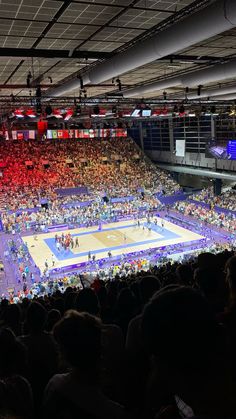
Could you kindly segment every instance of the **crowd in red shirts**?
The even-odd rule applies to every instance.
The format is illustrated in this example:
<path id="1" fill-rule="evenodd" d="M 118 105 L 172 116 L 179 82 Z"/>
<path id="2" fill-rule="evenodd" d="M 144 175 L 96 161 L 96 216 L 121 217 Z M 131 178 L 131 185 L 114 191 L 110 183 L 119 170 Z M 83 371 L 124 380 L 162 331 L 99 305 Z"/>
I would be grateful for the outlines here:
<path id="1" fill-rule="evenodd" d="M 132 195 L 140 188 L 152 193 L 158 193 L 164 190 L 166 194 L 171 194 L 179 190 L 178 184 L 166 173 L 158 169 L 143 157 L 142 153 L 130 138 L 120 138 L 103 141 L 94 140 L 66 141 L 54 143 L 49 141 L 41 142 L 9 142 L 0 144 L 1 165 L 2 165 L 0 181 L 0 207 L 8 209 L 28 208 L 37 206 L 42 198 L 46 197 L 52 201 L 56 200 L 55 188 L 86 186 L 93 195 L 97 196 L 105 193 L 112 197 Z"/>

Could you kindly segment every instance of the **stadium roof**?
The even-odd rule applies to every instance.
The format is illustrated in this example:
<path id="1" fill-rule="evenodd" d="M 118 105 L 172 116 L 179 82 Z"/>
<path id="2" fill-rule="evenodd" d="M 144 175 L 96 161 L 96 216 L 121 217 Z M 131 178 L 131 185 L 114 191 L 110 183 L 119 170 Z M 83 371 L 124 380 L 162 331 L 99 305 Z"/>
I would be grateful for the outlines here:
<path id="1" fill-rule="evenodd" d="M 165 53 L 159 54 L 159 59 L 154 59 L 140 66 L 138 61 L 130 70 L 93 84 L 90 80 L 83 84 L 84 77 L 91 72 L 96 72 L 100 65 L 109 67 L 109 61 L 121 55 L 135 47 L 163 32 L 168 39 L 168 30 L 178 22 L 182 22 L 197 13 L 202 12 L 213 4 L 225 3 L 224 1 L 200 0 L 81 0 L 2 0 L 0 10 L 0 95 L 26 96 L 40 83 L 43 91 L 52 92 L 58 86 L 63 86 L 65 82 L 77 80 L 76 87 L 65 92 L 62 96 L 79 96 L 81 89 L 85 89 L 88 97 L 101 97 L 109 92 L 127 91 L 131 88 L 165 80 L 174 77 L 184 77 L 187 73 L 216 66 L 229 61 L 236 56 L 236 9 L 225 11 L 225 17 L 230 23 L 228 29 L 211 36 L 184 48 L 176 46 L 173 54 Z M 163 96 L 163 89 L 171 96 L 182 98 L 187 86 L 178 82 L 172 86 L 162 89 L 143 92 L 138 96 L 146 98 Z M 233 89 L 234 76 L 202 83 L 202 90 L 224 88 L 229 86 Z M 32 76 L 29 80 L 31 87 L 26 87 L 28 73 Z M 196 92 L 196 86 L 191 86 L 189 94 Z M 191 27 L 189 27 L 189 38 L 191 42 Z M 199 32 L 203 29 L 198 22 Z M 177 43 L 179 34 L 176 30 Z M 82 84 L 78 82 L 82 79 Z"/>

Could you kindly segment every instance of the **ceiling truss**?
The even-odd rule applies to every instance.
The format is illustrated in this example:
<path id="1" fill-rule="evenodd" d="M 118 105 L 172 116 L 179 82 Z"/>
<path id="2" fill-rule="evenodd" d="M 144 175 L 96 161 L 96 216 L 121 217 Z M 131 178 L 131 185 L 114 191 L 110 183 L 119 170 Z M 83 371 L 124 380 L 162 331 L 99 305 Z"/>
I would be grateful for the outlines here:
<path id="1" fill-rule="evenodd" d="M 31 83 L 33 87 L 41 83 L 42 89 L 62 84 L 66 81 L 84 74 L 91 68 L 145 39 L 154 35 L 197 10 L 205 6 L 213 0 L 82 0 L 38 0 L 34 3 L 27 0 L 2 0 L 0 11 L 0 87 L 6 95 L 23 96 L 30 94 L 26 84 L 27 74 L 31 71 L 34 77 Z M 204 68 L 215 63 L 222 62 L 236 56 L 236 30 L 232 30 L 227 33 L 215 37 L 185 50 L 181 51 L 176 55 L 169 56 L 120 76 L 122 89 L 136 86 L 190 72 L 200 68 Z M 87 87 L 87 96 L 105 98 L 107 94 L 118 91 L 117 85 L 109 80 L 98 86 L 91 85 Z M 79 90 L 70 93 L 72 97 L 79 97 Z M 53 79 L 53 83 L 49 83 L 49 78 Z M 169 94 L 175 94 L 174 90 Z"/>

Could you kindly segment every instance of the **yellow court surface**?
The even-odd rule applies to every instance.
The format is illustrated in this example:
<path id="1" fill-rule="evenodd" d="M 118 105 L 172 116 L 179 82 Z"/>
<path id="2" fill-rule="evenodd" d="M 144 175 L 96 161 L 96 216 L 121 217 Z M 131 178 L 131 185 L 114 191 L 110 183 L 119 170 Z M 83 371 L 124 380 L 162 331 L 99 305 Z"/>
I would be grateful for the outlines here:
<path id="1" fill-rule="evenodd" d="M 50 269 L 52 266 L 52 261 L 55 260 L 54 268 L 62 268 L 71 265 L 88 261 L 88 251 L 92 255 L 96 255 L 96 260 L 108 257 L 108 253 L 110 250 L 113 256 L 146 250 L 179 243 L 184 243 L 192 241 L 198 241 L 204 237 L 165 220 L 163 228 L 161 225 L 162 219 L 158 218 L 158 225 L 151 223 L 151 232 L 146 226 L 146 220 L 140 220 L 141 224 L 139 227 L 131 220 L 108 224 L 104 224 L 100 232 L 97 226 L 86 228 L 82 228 L 46 233 L 38 235 L 36 241 L 34 236 L 23 236 L 22 239 L 28 245 L 29 251 L 35 263 L 42 271 L 45 267 L 45 262 L 46 258 Z M 70 232 L 74 240 L 78 236 L 79 246 L 68 250 L 61 249 L 57 250 L 55 239 L 55 233 L 59 236 L 63 233 L 65 235 Z"/>

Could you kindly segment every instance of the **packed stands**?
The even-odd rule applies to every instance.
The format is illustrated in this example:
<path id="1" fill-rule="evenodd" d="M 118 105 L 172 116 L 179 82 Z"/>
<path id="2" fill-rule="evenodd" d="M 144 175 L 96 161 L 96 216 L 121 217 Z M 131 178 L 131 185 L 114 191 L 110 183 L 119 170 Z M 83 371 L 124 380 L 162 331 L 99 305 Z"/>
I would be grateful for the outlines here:
<path id="1" fill-rule="evenodd" d="M 1 219 L 7 244 L 4 257 L 11 264 L 16 266 L 16 280 L 21 286 L 0 298 L 0 373 L 3 396 L 0 402 L 0 413 L 5 417 L 60 419 L 111 419 L 147 418 L 172 419 L 203 415 L 213 419 L 217 409 L 217 418 L 232 418 L 235 410 L 234 391 L 236 372 L 234 357 L 235 349 L 235 261 L 233 241 L 213 242 L 206 233 L 197 252 L 194 244 L 184 256 L 180 256 L 182 243 L 164 246 L 158 255 L 148 250 L 141 256 L 122 255 L 119 262 L 111 257 L 102 267 L 90 257 L 83 270 L 52 273 L 55 260 L 45 261 L 45 272 L 39 272 L 31 257 L 27 243 L 21 241 L 20 235 L 33 231 L 36 239 L 42 228 L 63 223 L 88 227 L 101 222 L 115 221 L 129 217 L 136 220 L 153 212 L 165 212 L 166 220 L 181 214 L 183 227 L 189 216 L 198 221 L 198 233 L 213 226 L 235 233 L 236 219 L 232 214 L 219 213 L 188 201 L 177 201 L 171 208 L 162 206 L 161 196 L 175 195 L 181 188 L 166 173 L 158 169 L 142 155 L 131 140 L 96 142 L 89 141 L 64 143 L 9 143 L 11 154 L 2 149 L 2 157 L 6 164 L 1 181 L 2 208 Z M 79 195 L 59 196 L 55 188 L 84 187 L 88 189 Z M 69 246 L 77 247 L 76 239 L 65 233 L 65 237 L 70 237 Z M 160 372 L 155 377 L 150 360 Z M 40 208 L 43 199 L 47 202 L 47 208 Z M 49 163 L 45 169 L 40 156 Z M 156 385 L 162 390 L 153 396 Z M 31 168 L 27 168 L 25 161 L 31 161 Z M 223 395 L 219 404 L 215 396 Z M 120 161 L 111 157 L 116 153 Z M 61 236 L 56 232 L 55 241 Z M 196 390 L 201 386 L 200 396 Z M 27 407 L 21 400 L 27 400 Z"/>
<path id="2" fill-rule="evenodd" d="M 0 0 L 1 45 L 0 80 L 0 419 L 236 419 L 236 197 L 234 189 L 225 191 L 236 179 L 236 0 Z M 214 186 L 195 193 L 203 185 Z"/>
<path id="3" fill-rule="evenodd" d="M 236 230 L 236 215 L 232 213 L 227 214 L 223 213 L 219 213 L 213 209 L 204 208 L 203 206 L 199 205 L 186 201 L 182 201 L 175 203 L 174 208 L 183 214 L 192 216 L 196 218 L 201 222 L 205 222 L 217 227 L 219 227 L 231 232 L 234 234 Z"/>
<path id="4" fill-rule="evenodd" d="M 40 206 L 40 200 L 45 197 L 52 202 L 56 201 L 55 188 L 63 188 L 84 186 L 88 188 L 91 197 L 99 197 L 104 193 L 111 197 L 125 197 L 133 194 L 137 195 L 137 190 L 141 188 L 149 194 L 162 193 L 172 194 L 180 188 L 166 173 L 155 168 L 148 160 L 144 159 L 132 140 L 119 138 L 102 141 L 95 140 L 65 141 L 53 143 L 52 141 L 38 142 L 9 142 L 7 148 L 4 144 L 0 144 L 1 158 L 4 166 L 0 180 L 0 189 L 1 207 L 12 211 L 21 208 L 32 208 Z M 71 168 L 67 163 L 68 158 L 71 163 Z"/>
<path id="5" fill-rule="evenodd" d="M 216 206 L 222 208 L 224 208 L 231 211 L 236 211 L 236 192 L 234 189 L 230 189 L 217 196 L 214 195 L 214 193 L 213 188 L 206 188 L 208 189 L 204 189 L 198 193 L 190 196 L 189 198 L 193 199 L 193 200 L 206 203 L 212 206 Z"/>

